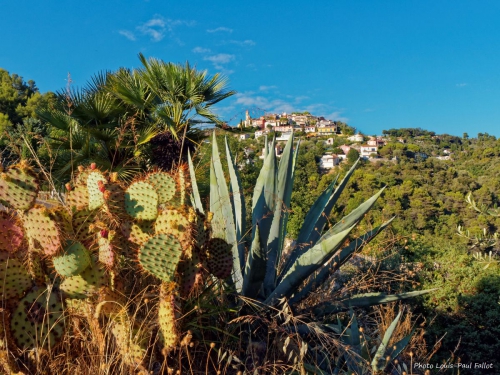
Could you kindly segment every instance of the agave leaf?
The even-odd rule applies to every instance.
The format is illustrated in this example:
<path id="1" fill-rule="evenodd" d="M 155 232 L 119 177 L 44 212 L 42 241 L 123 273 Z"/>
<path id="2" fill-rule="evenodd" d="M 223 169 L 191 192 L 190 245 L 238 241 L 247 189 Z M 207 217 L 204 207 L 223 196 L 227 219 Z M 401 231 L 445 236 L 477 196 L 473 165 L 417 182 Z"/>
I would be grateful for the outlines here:
<path id="1" fill-rule="evenodd" d="M 216 139 L 215 132 L 213 133 L 213 145 L 211 162 L 210 167 L 210 211 L 213 212 L 212 224 L 213 232 L 213 237 L 222 238 L 232 245 L 233 259 L 233 278 L 238 292 L 241 292 L 242 282 L 242 277 L 237 243 L 236 238 L 236 233 L 234 219 L 231 201 L 224 176 Z"/>
<path id="2" fill-rule="evenodd" d="M 195 172 L 192 160 L 189 149 L 188 150 L 188 162 L 191 182 L 192 192 L 191 197 L 192 195 L 192 201 L 194 206 L 199 212 L 204 213 L 203 207 L 199 193 Z"/>
<path id="3" fill-rule="evenodd" d="M 336 254 L 333 256 L 328 265 L 322 267 L 319 273 L 311 280 L 298 292 L 291 297 L 289 301 L 290 306 L 299 302 L 308 296 L 312 292 L 323 284 L 327 278 L 342 266 L 355 252 L 360 250 L 373 239 L 393 221 L 394 217 L 372 230 L 367 232 L 361 236 L 350 242 L 350 244 L 342 249 Z"/>
<path id="4" fill-rule="evenodd" d="M 383 338 L 374 356 L 373 360 L 371 364 L 374 371 L 380 371 L 384 369 L 386 365 L 390 361 L 386 361 L 385 354 L 391 338 L 396 328 L 402 313 L 400 310 L 396 318 L 392 322 L 385 333 Z"/>
<path id="5" fill-rule="evenodd" d="M 320 239 L 318 243 L 326 239 L 330 236 L 349 227 L 355 223 L 358 223 L 362 218 L 369 210 L 380 196 L 385 189 L 385 186 L 374 195 L 359 206 L 329 229 Z"/>
<path id="6" fill-rule="evenodd" d="M 267 248 L 268 260 L 266 274 L 264 281 L 264 295 L 267 296 L 275 287 L 277 267 L 277 262 L 281 255 L 281 244 L 283 243 L 286 230 L 286 221 L 288 215 L 285 216 L 289 208 L 291 196 L 292 188 L 293 160 L 292 148 L 293 144 L 293 134 L 287 143 L 279 164 L 278 170 L 275 201 L 276 200 L 274 213 L 268 238 L 267 239 Z"/>
<path id="7" fill-rule="evenodd" d="M 282 280 L 268 297 L 264 303 L 269 304 L 274 304 L 278 298 L 285 296 L 289 297 L 301 284 L 308 277 L 325 263 L 335 252 L 342 244 L 356 224 L 354 224 L 349 228 L 341 232 L 331 236 L 327 239 L 319 243 L 304 254 L 293 264 L 288 273 L 284 276 Z"/>
<path id="8" fill-rule="evenodd" d="M 346 216 L 338 223 L 327 231 L 314 246 L 296 260 L 290 268 L 276 288 L 267 299 L 268 303 L 273 298 L 281 298 L 283 295 L 289 297 L 292 292 L 298 288 L 302 282 L 332 257 L 350 232 L 359 222 L 365 214 L 373 205 L 384 189 L 384 188 L 377 193 Z"/>
<path id="9" fill-rule="evenodd" d="M 266 253 L 262 248 L 259 228 L 258 224 L 254 232 L 254 236 L 251 247 L 249 252 L 245 269 L 243 285 L 243 295 L 250 298 L 255 298 L 258 294 L 265 277 L 267 260 Z"/>
<path id="10" fill-rule="evenodd" d="M 344 352 L 344 357 L 346 361 L 347 366 L 350 372 L 356 374 L 362 374 L 363 372 L 361 365 L 360 367 L 361 352 L 361 348 L 360 333 L 358 323 L 356 317 L 354 313 L 351 308 L 350 314 L 351 320 L 349 340 L 350 345 L 349 350 Z"/>
<path id="11" fill-rule="evenodd" d="M 225 139 L 226 153 L 230 178 L 231 198 L 236 227 L 236 238 L 238 250 L 238 254 L 240 263 L 240 269 L 243 269 L 245 253 L 244 243 L 242 240 L 245 230 L 245 216 L 246 218 L 245 202 L 239 174 L 234 162 L 226 137 Z"/>
<path id="12" fill-rule="evenodd" d="M 312 231 L 318 231 L 321 229 L 315 226 L 320 216 L 323 215 L 324 209 L 331 198 L 334 186 L 338 177 L 325 189 L 312 206 L 306 216 L 302 227 L 297 238 L 296 245 L 291 256 L 289 257 L 285 266 L 281 272 L 280 279 L 285 274 L 296 259 L 310 248 L 311 244 L 306 241 Z"/>
<path id="13" fill-rule="evenodd" d="M 254 190 L 252 206 L 252 225 L 254 232 L 258 222 L 263 246 L 266 246 L 270 231 L 276 202 L 276 159 L 275 152 L 269 152 L 266 157 L 262 168 L 259 174 Z M 274 151 L 274 139 L 271 147 Z M 254 233 L 251 238 L 255 238 Z"/>
<path id="14" fill-rule="evenodd" d="M 325 190 L 316 201 L 310 209 L 304 221 L 304 224 L 300 231 L 296 242 L 299 246 L 293 251 L 281 275 L 287 274 L 289 268 L 294 262 L 320 239 L 324 228 L 333 207 L 337 201 L 355 170 L 360 160 L 358 159 L 343 178 L 339 185 L 332 194 L 331 192 L 337 180 L 337 178 Z"/>
<path id="15" fill-rule="evenodd" d="M 347 299 L 345 299 L 336 303 L 329 302 L 325 302 L 315 306 L 313 309 L 314 314 L 319 317 L 327 315 L 334 314 L 349 310 L 350 307 L 367 307 L 401 300 L 426 294 L 438 289 L 436 287 L 435 289 L 431 289 L 401 293 L 388 295 L 384 293 L 369 293 L 357 295 Z"/>
<path id="16" fill-rule="evenodd" d="M 379 361 L 375 364 L 375 358 L 372 364 L 372 369 L 379 368 L 384 369 L 388 363 L 392 362 L 404 349 L 409 343 L 410 342 L 415 330 L 413 329 L 411 333 L 392 346 L 391 350 L 388 351 L 389 360 L 387 361 L 386 362 L 384 357 L 383 357 L 379 359 L 384 361 L 383 362 Z"/>

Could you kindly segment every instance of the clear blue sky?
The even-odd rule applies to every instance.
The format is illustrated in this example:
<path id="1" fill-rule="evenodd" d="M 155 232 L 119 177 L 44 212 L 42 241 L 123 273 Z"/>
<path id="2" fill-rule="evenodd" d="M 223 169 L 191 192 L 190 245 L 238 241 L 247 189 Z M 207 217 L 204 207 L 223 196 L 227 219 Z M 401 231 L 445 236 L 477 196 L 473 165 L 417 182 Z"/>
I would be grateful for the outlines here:
<path id="1" fill-rule="evenodd" d="M 169 1 L 151 0 L 21 1 L 3 0 L 2 5 L 0 67 L 36 82 L 41 91 L 55 91 L 65 86 L 68 71 L 75 86 L 83 86 L 92 75 L 100 71 L 139 66 L 138 53 L 172 62 L 188 61 L 212 74 L 222 72 L 229 76 L 231 86 L 239 95 L 218 104 L 218 113 L 227 121 L 238 122 L 248 108 L 255 117 L 261 111 L 309 111 L 314 114 L 342 120 L 366 134 L 379 134 L 384 128 L 417 127 L 461 136 L 464 131 L 474 136 L 483 131 L 500 137 L 500 1 L 329 1 L 260 1 Z"/>

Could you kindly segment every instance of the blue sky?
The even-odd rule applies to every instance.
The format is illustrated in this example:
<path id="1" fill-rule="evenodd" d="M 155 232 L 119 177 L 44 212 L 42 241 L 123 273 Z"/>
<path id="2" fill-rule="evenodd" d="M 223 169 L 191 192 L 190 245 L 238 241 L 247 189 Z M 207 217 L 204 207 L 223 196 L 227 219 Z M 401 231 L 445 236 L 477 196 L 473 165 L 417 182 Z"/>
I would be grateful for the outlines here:
<path id="1" fill-rule="evenodd" d="M 265 112 L 307 111 L 336 120 L 342 120 L 366 134 L 380 134 L 384 128 L 419 127 L 441 133 L 460 135 L 465 132 L 472 136 L 484 131 L 500 137 L 500 1 L 321 1 L 200 1 L 118 0 L 94 1 L 19 1 L 3 0 L 2 5 L 0 67 L 36 82 L 41 91 L 63 89 L 69 71 L 74 85 L 81 86 L 94 74 L 103 70 L 114 70 L 122 66 L 133 68 L 139 66 L 138 53 L 172 62 L 189 62 L 211 74 L 221 72 L 229 76 L 230 87 L 238 92 L 236 96 L 220 103 L 216 111 L 227 121 L 238 122 L 248 108 L 255 117 Z"/>

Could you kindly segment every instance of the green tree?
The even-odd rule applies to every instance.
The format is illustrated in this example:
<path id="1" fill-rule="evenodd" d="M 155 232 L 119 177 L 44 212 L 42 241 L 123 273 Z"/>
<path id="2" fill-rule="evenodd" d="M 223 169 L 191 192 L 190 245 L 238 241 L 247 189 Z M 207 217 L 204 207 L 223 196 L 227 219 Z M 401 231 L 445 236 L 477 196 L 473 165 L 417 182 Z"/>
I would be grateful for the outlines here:
<path id="1" fill-rule="evenodd" d="M 235 93 L 227 89 L 227 78 L 218 74 L 209 77 L 206 71 L 198 71 L 187 63 L 183 65 L 163 62 L 157 59 L 148 59 L 140 55 L 143 66 L 135 70 L 121 69 L 114 73 L 102 73 L 94 76 L 85 89 L 57 92 L 57 104 L 54 108 L 39 112 L 40 117 L 51 126 L 51 147 L 58 152 L 55 169 L 59 178 L 67 179 L 78 165 L 96 162 L 101 168 L 119 173 L 120 178 L 131 178 L 136 171 L 154 165 L 166 170 L 172 168 L 187 151 L 186 143 L 201 140 L 202 133 L 197 126 L 205 123 L 222 124 L 221 120 L 212 110 L 213 105 Z"/>
<path id="2" fill-rule="evenodd" d="M 348 153 L 347 155 L 347 159 L 349 163 L 354 163 L 359 157 L 359 153 L 356 149 L 352 148 L 351 148 Z"/>

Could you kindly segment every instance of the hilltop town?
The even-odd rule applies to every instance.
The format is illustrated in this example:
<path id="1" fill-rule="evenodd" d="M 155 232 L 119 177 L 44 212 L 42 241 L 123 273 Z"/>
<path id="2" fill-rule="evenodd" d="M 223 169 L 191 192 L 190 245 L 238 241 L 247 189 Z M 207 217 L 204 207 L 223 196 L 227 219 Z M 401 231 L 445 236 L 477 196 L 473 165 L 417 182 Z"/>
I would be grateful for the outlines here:
<path id="1" fill-rule="evenodd" d="M 386 161 L 397 162 L 401 156 L 409 156 L 416 159 L 424 160 L 431 156 L 441 160 L 450 160 L 454 148 L 453 144 L 460 138 L 447 135 L 440 135 L 420 129 L 413 129 L 405 134 L 394 130 L 384 131 L 384 135 L 365 135 L 341 121 L 331 120 L 321 116 L 316 116 L 308 112 L 276 113 L 267 114 L 253 119 L 247 109 L 245 118 L 237 126 L 232 128 L 239 140 L 247 142 L 245 154 L 250 155 L 253 147 L 253 140 L 258 140 L 267 135 L 269 140 L 274 136 L 277 142 L 275 149 L 276 155 L 280 157 L 283 147 L 283 143 L 287 141 L 293 133 L 297 137 L 317 143 L 321 141 L 324 146 L 324 154 L 319 158 L 318 165 L 319 169 L 325 172 L 336 167 L 350 155 L 352 159 L 361 158 L 371 162 L 382 162 Z M 264 152 L 263 148 L 259 156 L 262 160 Z M 429 148 L 432 144 L 438 146 Z M 425 142 L 426 138 L 430 142 Z"/>

